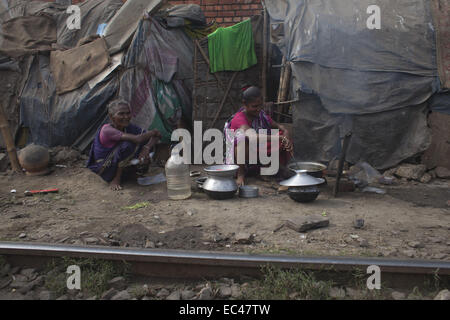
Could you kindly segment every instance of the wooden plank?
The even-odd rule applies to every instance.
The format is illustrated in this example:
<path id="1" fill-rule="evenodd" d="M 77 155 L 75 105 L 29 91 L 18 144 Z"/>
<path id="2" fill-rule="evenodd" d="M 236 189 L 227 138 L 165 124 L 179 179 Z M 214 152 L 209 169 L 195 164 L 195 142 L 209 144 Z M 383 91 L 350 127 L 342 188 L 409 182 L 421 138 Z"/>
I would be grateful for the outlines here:
<path id="1" fill-rule="evenodd" d="M 22 172 L 21 167 L 19 163 L 15 146 L 8 121 L 4 112 L 3 106 L 0 103 L 0 131 L 3 137 L 3 139 L 7 148 L 7 152 L 11 163 L 12 169 L 17 172 Z"/>
<path id="2" fill-rule="evenodd" d="M 450 16 L 450 0 L 432 0 L 431 3 L 435 28 L 436 32 L 437 61 L 440 80 L 442 88 L 450 88 Z"/>
<path id="3" fill-rule="evenodd" d="M 209 59 L 203 49 L 200 45 L 198 41 L 195 41 L 196 45 L 199 51 L 208 65 L 208 71 L 209 69 L 210 63 Z M 219 85 L 220 89 L 221 89 L 225 92 L 226 90 L 224 85 L 220 78 L 218 77 L 217 73 L 213 73 L 213 75 L 216 79 Z M 235 105 L 235 103 L 233 99 L 229 94 L 227 97 L 230 101 L 233 106 Z"/>
<path id="4" fill-rule="evenodd" d="M 224 105 L 227 97 L 228 96 L 233 83 L 238 73 L 239 72 L 234 72 L 234 73 L 230 80 L 227 88 L 223 98 L 220 105 L 212 122 L 212 123 L 209 128 L 213 128 L 221 111 L 222 111 Z"/>

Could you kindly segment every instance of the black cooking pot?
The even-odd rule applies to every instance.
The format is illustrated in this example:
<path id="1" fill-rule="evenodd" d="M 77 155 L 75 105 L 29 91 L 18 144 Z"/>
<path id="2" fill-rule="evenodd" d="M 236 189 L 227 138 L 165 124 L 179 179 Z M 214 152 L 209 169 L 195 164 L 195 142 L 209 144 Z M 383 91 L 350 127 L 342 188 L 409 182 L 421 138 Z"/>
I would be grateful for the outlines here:
<path id="1" fill-rule="evenodd" d="M 234 197 L 236 193 L 236 191 L 229 191 L 225 192 L 215 191 L 211 191 L 204 189 L 202 190 L 210 197 L 216 200 L 222 200 L 229 199 Z"/>
<path id="2" fill-rule="evenodd" d="M 298 202 L 305 203 L 314 201 L 318 196 L 320 193 L 320 189 L 316 186 L 309 186 L 307 187 L 289 187 L 287 192 L 290 198 Z"/>

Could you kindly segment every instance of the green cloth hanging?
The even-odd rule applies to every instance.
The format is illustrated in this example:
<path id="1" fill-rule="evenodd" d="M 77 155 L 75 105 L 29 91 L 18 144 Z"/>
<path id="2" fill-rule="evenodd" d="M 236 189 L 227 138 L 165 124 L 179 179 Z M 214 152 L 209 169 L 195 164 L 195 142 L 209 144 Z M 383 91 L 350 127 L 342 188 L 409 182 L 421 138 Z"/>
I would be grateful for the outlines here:
<path id="1" fill-rule="evenodd" d="M 225 28 L 219 28 L 208 36 L 208 43 L 211 74 L 220 71 L 239 71 L 247 69 L 257 63 L 257 59 L 255 51 L 251 20 L 249 19 L 235 25 Z"/>

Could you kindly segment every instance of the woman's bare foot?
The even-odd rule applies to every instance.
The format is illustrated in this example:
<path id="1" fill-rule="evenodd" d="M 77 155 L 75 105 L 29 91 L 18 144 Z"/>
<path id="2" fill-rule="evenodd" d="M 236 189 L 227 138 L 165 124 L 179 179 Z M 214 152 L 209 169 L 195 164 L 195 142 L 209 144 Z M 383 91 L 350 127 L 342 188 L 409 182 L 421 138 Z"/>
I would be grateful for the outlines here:
<path id="1" fill-rule="evenodd" d="M 114 180 L 110 182 L 110 186 L 111 190 L 115 191 L 119 191 L 123 189 L 121 185 L 120 186 L 120 181 L 118 182 Z"/>
<path id="2" fill-rule="evenodd" d="M 239 187 L 245 185 L 245 178 L 244 176 L 238 175 L 237 180 L 236 178 L 236 183 L 238 186 Z"/>

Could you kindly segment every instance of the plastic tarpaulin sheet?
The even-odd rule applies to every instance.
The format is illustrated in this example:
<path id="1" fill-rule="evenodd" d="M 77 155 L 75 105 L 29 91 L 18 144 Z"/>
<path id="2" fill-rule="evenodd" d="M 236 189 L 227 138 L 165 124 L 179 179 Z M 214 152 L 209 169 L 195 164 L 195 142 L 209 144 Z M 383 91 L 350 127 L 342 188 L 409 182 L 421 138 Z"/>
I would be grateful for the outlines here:
<path id="1" fill-rule="evenodd" d="M 180 4 L 182 5 L 177 5 L 167 10 L 168 17 L 172 18 L 173 17 L 184 19 L 188 19 L 196 24 L 205 25 L 206 23 L 206 19 L 204 14 L 199 5 L 195 4 Z M 183 26 L 183 24 L 177 26 Z M 170 23 L 169 26 L 173 26 Z"/>
<path id="2" fill-rule="evenodd" d="M 20 121 L 23 126 L 30 128 L 31 142 L 50 147 L 60 145 L 67 146 L 71 145 L 85 135 L 87 140 L 91 139 L 91 136 L 86 136 L 86 132 L 105 120 L 107 102 L 113 98 L 118 90 L 118 81 L 116 73 L 111 74 L 92 88 L 86 83 L 76 90 L 57 96 L 55 81 L 50 70 L 50 57 L 38 54 L 34 59 L 20 99 Z M 82 21 L 80 30 L 68 30 L 66 24 L 68 14 L 60 10 L 61 5 L 51 4 L 43 4 L 38 6 L 39 10 L 45 12 L 52 11 L 57 23 L 57 40 L 60 45 L 74 48 L 80 39 L 91 35 L 95 35 L 99 24 L 108 22 L 122 4 L 121 0 L 90 0 L 80 4 Z M 50 10 L 52 5 L 56 6 L 59 10 Z M 82 145 L 86 145 L 85 141 L 77 141 Z"/>
<path id="3" fill-rule="evenodd" d="M 164 29 L 156 19 L 142 19 L 123 61 L 125 71 L 120 80 L 120 89 L 119 96 L 130 102 L 133 116 L 133 123 L 143 128 L 148 128 L 154 123 L 164 123 L 168 121 L 164 115 L 165 106 L 161 106 L 154 88 L 154 80 L 172 84 L 171 93 L 176 93 L 182 106 L 182 113 L 190 122 L 192 111 L 190 93 L 192 89 L 191 83 L 192 77 L 192 66 L 193 48 L 191 39 L 180 29 Z M 172 133 L 169 125 L 166 131 Z"/>
<path id="4" fill-rule="evenodd" d="M 319 0 L 266 0 L 266 5 L 271 19 L 272 29 L 282 35 L 275 40 L 292 67 L 291 91 L 297 96 L 299 91 L 315 96 L 314 102 L 302 102 L 293 108 L 295 135 L 304 135 L 296 138 L 298 157 L 303 159 L 329 161 L 340 153 L 339 139 L 347 131 L 353 131 L 354 135 L 348 156 L 350 162 L 366 161 L 378 169 L 387 168 L 426 149 L 430 142 L 425 109 L 430 98 L 439 91 L 439 81 L 436 58 L 435 30 L 429 2 L 424 0 L 400 0 L 396 1 L 348 0 L 333 1 Z M 368 13 L 368 8 L 374 5 L 380 7 L 381 29 L 370 29 L 367 22 L 374 12 Z M 361 132 L 363 122 L 367 127 L 367 132 Z M 398 118 L 405 122 L 399 123 Z"/>
<path id="5" fill-rule="evenodd" d="M 22 94 L 20 102 L 20 117 L 22 125 L 30 129 L 32 142 L 49 147 L 60 145 L 68 146 L 75 142 L 76 139 L 83 134 L 86 129 L 100 117 L 104 117 L 106 103 L 113 97 L 118 88 L 117 78 L 113 78 L 108 81 L 98 84 L 92 91 L 87 83 L 79 89 L 62 95 L 57 95 L 54 81 L 50 72 L 49 56 L 38 55 L 33 62 L 28 80 Z"/>
<path id="6" fill-rule="evenodd" d="M 435 35 L 429 2 L 424 0 L 375 1 L 369 0 L 315 1 L 301 0 L 270 0 L 266 2 L 272 22 L 284 20 L 284 38 L 282 49 L 291 63 L 294 80 L 293 91 L 300 89 L 305 92 L 317 94 L 326 110 L 331 113 L 344 113 L 363 114 L 391 110 L 425 102 L 431 95 L 439 90 L 439 82 L 437 69 Z M 368 28 L 367 21 L 371 15 L 367 13 L 367 8 L 372 5 L 378 5 L 381 10 L 381 30 L 372 30 Z"/>
<path id="7" fill-rule="evenodd" d="M 81 21 L 80 25 L 82 29 L 76 30 L 71 30 L 67 28 L 67 18 L 70 16 L 66 13 L 60 14 L 57 21 L 58 22 L 57 39 L 58 44 L 72 48 L 76 46 L 79 40 L 85 37 L 96 34 L 99 25 L 110 22 L 118 10 L 122 7 L 123 3 L 121 0 L 89 0 L 76 4 L 80 7 Z"/>
<path id="8" fill-rule="evenodd" d="M 146 14 L 150 14 L 158 8 L 162 4 L 163 0 L 128 0 L 124 4 L 106 27 L 104 31 L 104 36 L 111 55 L 123 49 L 128 45 L 138 25 L 141 18 Z"/>
<path id="9" fill-rule="evenodd" d="M 325 111 L 317 95 L 301 94 L 301 103 L 294 106 L 293 115 L 293 131 L 296 160 L 327 162 L 337 157 L 341 151 L 341 140 L 347 132 L 352 132 L 352 136 L 348 151 L 346 160 L 351 163 L 362 161 L 367 162 L 377 169 L 385 169 L 396 165 L 403 160 L 413 156 L 418 153 L 425 151 L 431 143 L 431 135 L 427 127 L 427 105 L 425 104 L 372 114 L 357 115 L 331 114 Z"/>

